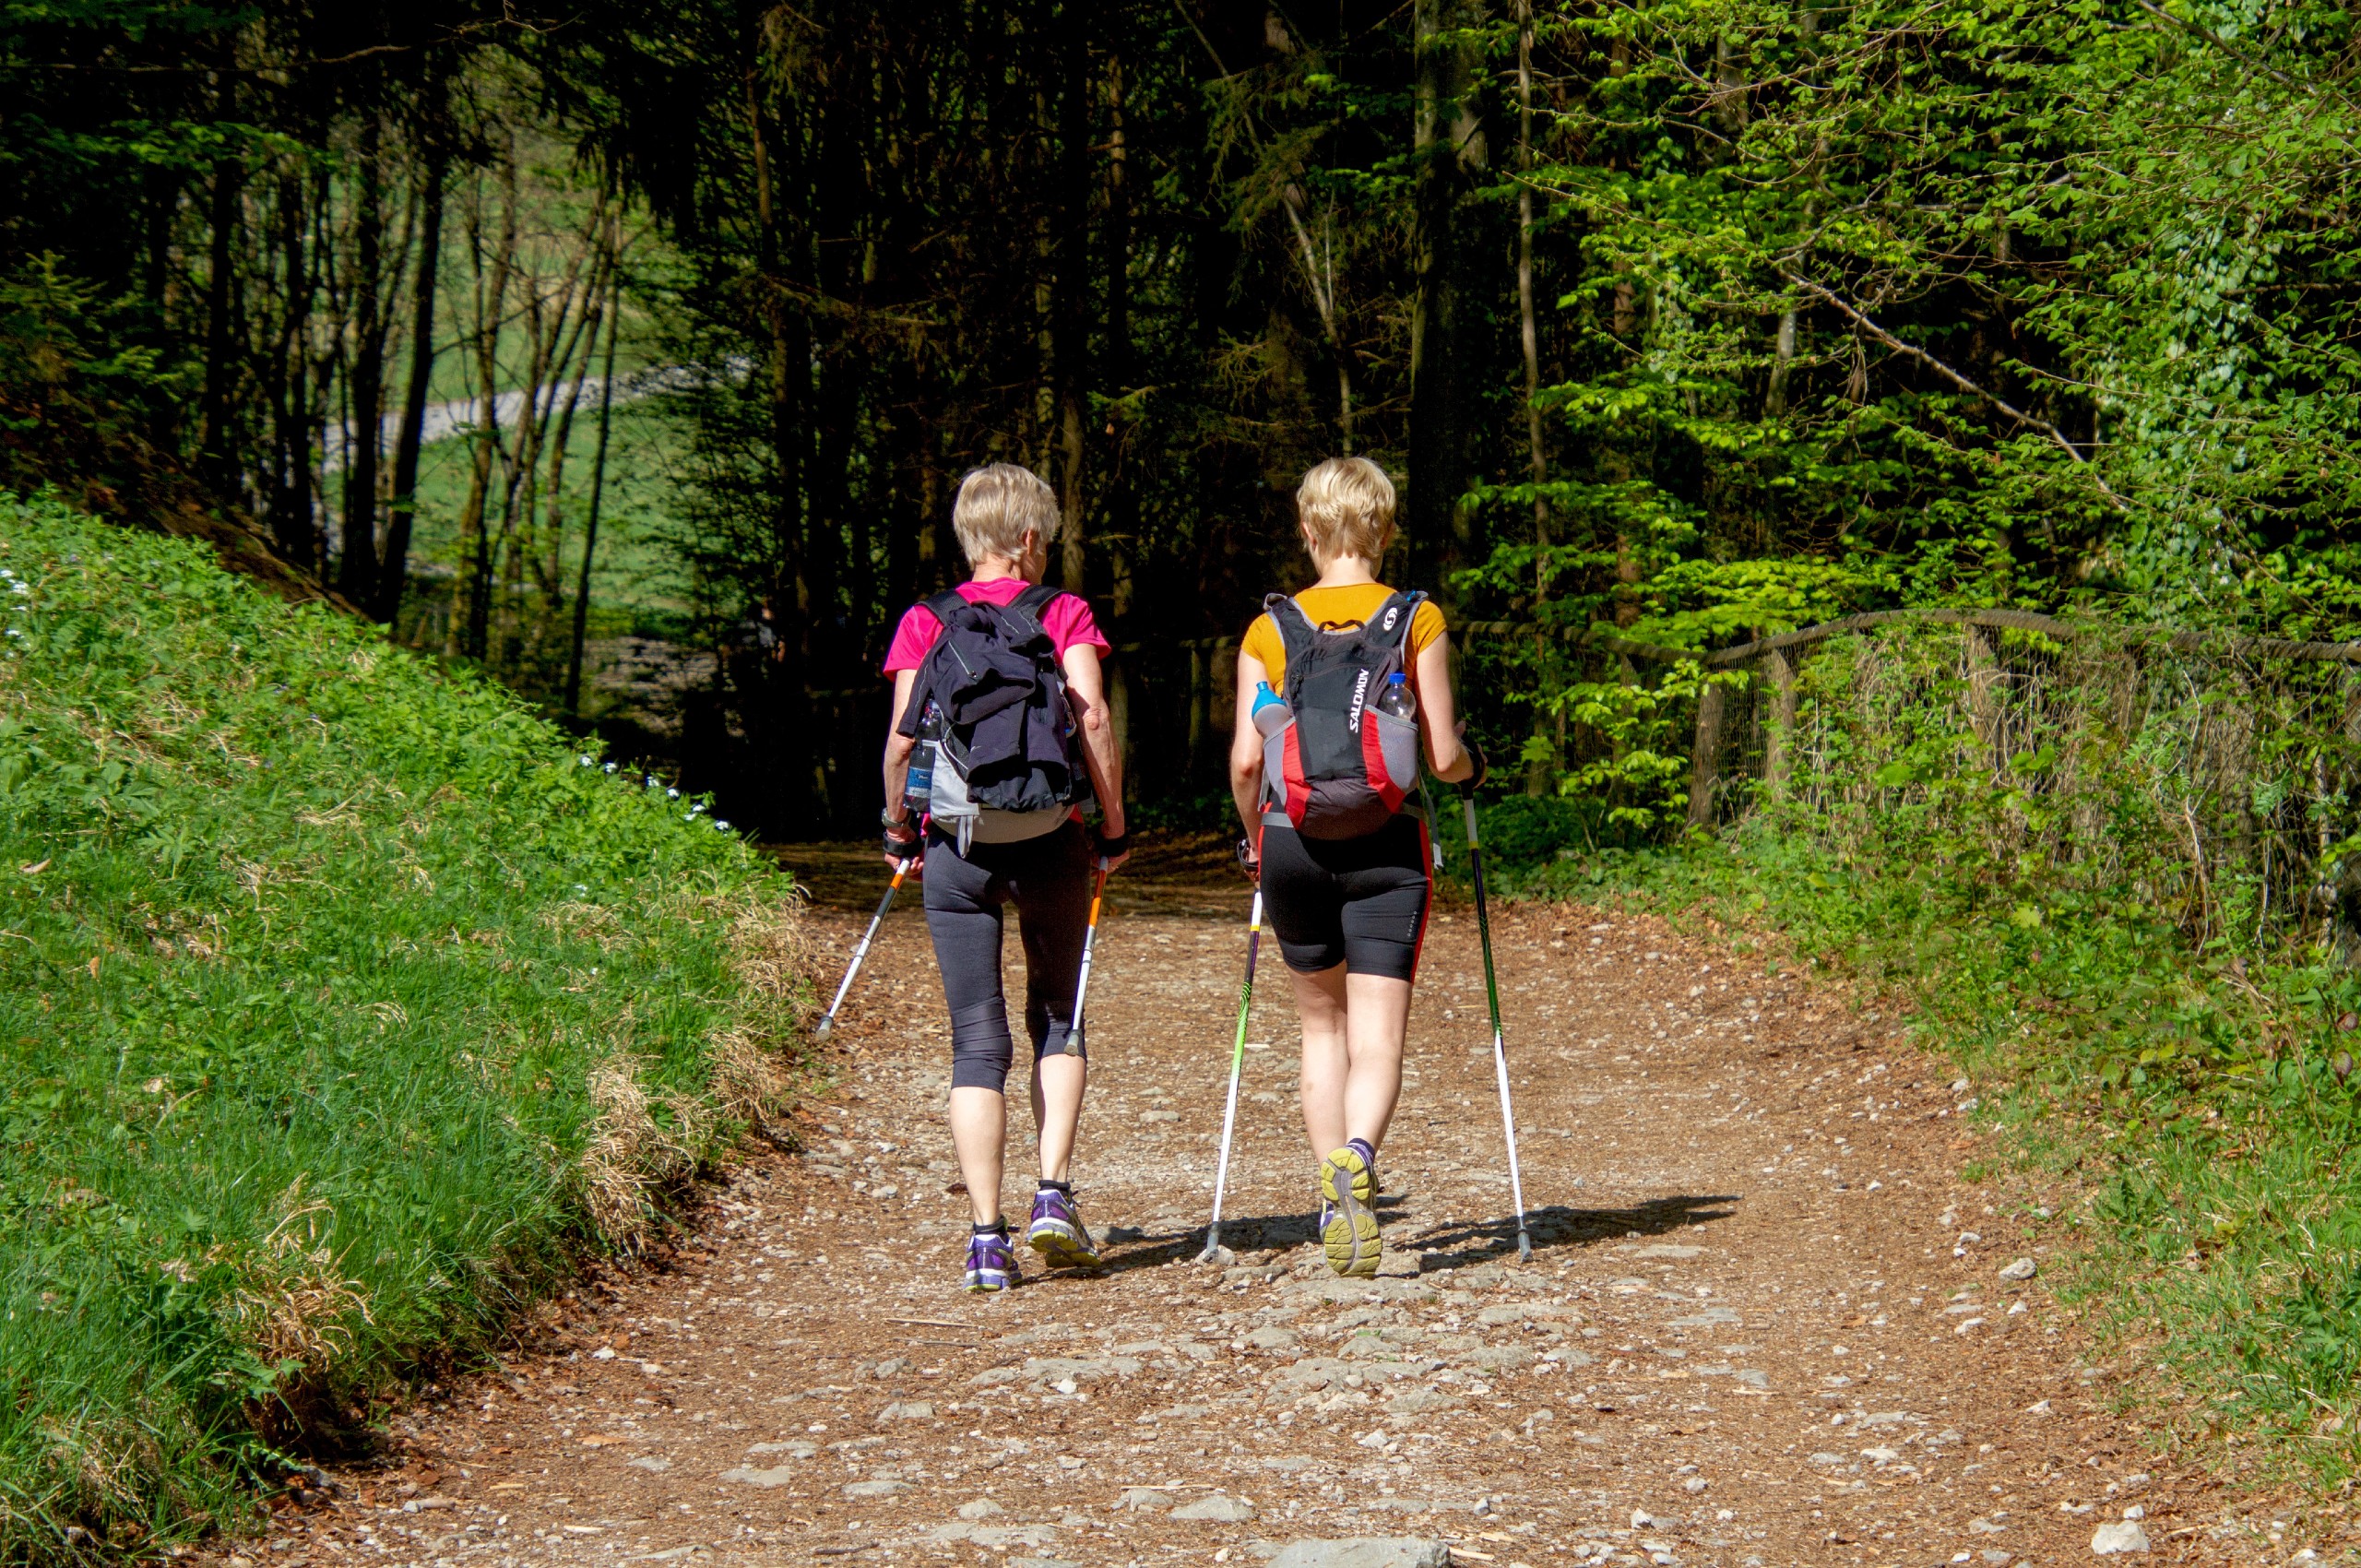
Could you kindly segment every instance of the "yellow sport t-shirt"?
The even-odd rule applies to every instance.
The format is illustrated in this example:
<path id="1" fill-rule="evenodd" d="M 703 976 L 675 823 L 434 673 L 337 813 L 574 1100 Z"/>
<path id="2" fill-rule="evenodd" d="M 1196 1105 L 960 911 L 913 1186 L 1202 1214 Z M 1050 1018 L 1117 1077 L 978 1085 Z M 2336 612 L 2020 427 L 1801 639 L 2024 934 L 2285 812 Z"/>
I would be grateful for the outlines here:
<path id="1" fill-rule="evenodd" d="M 1309 588 L 1293 597 L 1313 625 L 1366 623 L 1395 591 L 1386 585 L 1374 583 Z M 1285 693 L 1286 647 L 1277 625 L 1267 612 L 1256 617 L 1241 642 L 1241 654 L 1259 659 L 1275 692 Z M 1423 600 L 1418 606 L 1409 634 L 1406 663 L 1411 665 L 1414 683 L 1416 658 L 1446 631 L 1444 617 L 1431 600 Z"/>

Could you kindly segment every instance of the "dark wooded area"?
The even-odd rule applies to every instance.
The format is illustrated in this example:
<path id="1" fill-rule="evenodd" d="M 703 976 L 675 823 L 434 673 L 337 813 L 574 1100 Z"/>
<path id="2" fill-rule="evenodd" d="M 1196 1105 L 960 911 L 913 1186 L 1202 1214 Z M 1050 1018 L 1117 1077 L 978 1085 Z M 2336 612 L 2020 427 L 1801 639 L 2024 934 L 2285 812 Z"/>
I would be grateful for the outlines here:
<path id="1" fill-rule="evenodd" d="M 1331 452 L 1372 454 L 1404 480 L 1404 546 L 1390 570 L 1467 618 L 1528 628 L 1477 644 L 1477 723 L 1524 757 L 1525 789 L 1596 800 L 1641 837 L 1689 819 L 1681 750 L 1692 703 L 1592 632 L 1695 649 L 1898 604 L 2058 610 L 2319 640 L 2353 624 L 2346 496 L 2354 414 L 2343 14 L 2281 6 L 2267 28 L 2139 3 L 2036 17 L 1947 1 L 1860 6 L 1415 5 L 698 6 L 607 0 L 565 8 L 262 5 L 215 10 L 95 0 L 6 21 L 0 118 L 0 477 L 145 521 L 176 510 L 254 518 L 279 555 L 397 630 L 678 766 L 739 819 L 784 834 L 866 817 L 884 636 L 905 604 L 958 573 L 946 502 L 965 468 L 1002 457 L 1032 464 L 1064 500 L 1057 575 L 1092 596 L 1120 648 L 1113 686 L 1144 793 L 1179 808 L 1216 796 L 1224 650 L 1266 590 L 1300 580 L 1287 518 L 1295 477 Z M 611 436 L 646 457 L 661 512 L 607 500 Z M 624 549 L 669 586 L 625 606 L 592 556 Z M 614 696 L 623 657 L 640 659 L 638 708 Z"/>

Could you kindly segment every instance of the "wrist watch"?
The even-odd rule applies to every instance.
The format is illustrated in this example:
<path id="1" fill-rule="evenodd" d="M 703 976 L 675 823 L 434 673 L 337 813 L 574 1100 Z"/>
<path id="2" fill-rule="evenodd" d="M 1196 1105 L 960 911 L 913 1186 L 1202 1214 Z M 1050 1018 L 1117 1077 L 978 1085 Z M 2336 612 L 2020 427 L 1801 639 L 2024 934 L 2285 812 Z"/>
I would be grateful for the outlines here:
<path id="1" fill-rule="evenodd" d="M 887 829 L 915 829 L 908 820 L 907 814 L 901 816 L 896 816 L 889 810 L 883 810 L 880 816 L 881 825 Z"/>

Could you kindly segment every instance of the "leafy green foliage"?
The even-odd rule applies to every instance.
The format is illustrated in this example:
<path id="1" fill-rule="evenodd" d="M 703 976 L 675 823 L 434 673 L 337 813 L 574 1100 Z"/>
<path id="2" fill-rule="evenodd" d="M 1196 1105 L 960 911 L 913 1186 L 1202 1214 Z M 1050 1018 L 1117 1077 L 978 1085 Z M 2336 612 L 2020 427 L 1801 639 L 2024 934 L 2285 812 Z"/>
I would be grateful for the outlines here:
<path id="1" fill-rule="evenodd" d="M 791 889 L 694 803 L 607 771 L 495 689 L 442 673 L 325 607 L 291 608 L 223 574 L 204 551 L 0 496 L 0 1556 L 62 1555 L 71 1525 L 111 1550 L 151 1548 L 233 1511 L 241 1478 L 304 1430 L 350 1422 L 415 1357 L 461 1349 L 559 1277 L 576 1250 L 629 1239 L 648 1217 L 652 1183 L 687 1172 L 725 1134 L 749 1089 L 743 1041 L 776 1039 L 800 1000 L 748 984 L 740 954 L 783 909 Z"/>

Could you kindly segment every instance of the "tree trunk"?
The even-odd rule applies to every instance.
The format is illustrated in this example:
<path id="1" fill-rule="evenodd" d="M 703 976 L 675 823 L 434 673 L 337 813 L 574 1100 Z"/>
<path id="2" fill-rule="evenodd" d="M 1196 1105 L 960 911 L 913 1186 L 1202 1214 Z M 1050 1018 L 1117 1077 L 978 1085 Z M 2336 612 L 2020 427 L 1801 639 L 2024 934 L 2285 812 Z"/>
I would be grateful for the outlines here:
<path id="1" fill-rule="evenodd" d="M 486 525 L 486 506 L 495 457 L 503 452 L 497 405 L 499 390 L 498 336 L 516 247 L 516 212 L 513 140 L 504 160 L 502 229 L 488 277 L 483 269 L 481 209 L 472 216 L 471 230 L 479 281 L 475 329 L 478 411 L 469 491 L 460 517 L 458 569 L 455 577 L 455 600 L 445 651 L 481 659 L 486 652 L 492 553 L 490 530 Z"/>
<path id="2" fill-rule="evenodd" d="M 610 232 L 611 303 L 594 455 L 592 482 L 573 614 L 564 703 L 566 712 L 578 717 L 591 584 L 607 467 L 617 339 L 621 325 L 621 272 L 613 259 L 620 248 Z"/>
<path id="3" fill-rule="evenodd" d="M 430 129 L 425 153 L 420 241 L 413 288 L 409 363 L 396 445 L 390 508 L 375 595 L 369 608 L 376 619 L 391 628 L 397 620 L 406 583 L 407 562 L 415 512 L 415 493 L 421 454 L 424 420 L 435 360 L 436 304 L 448 156 L 440 134 Z"/>
<path id="4" fill-rule="evenodd" d="M 234 255 L 245 172 L 242 159 L 223 157 L 215 165 L 210 201 L 204 362 L 200 402 L 200 469 L 208 481 L 224 501 L 235 501 L 240 491 L 236 440 L 231 426 L 231 384 L 235 375 Z M 301 564 L 312 565 L 306 541 L 283 540 L 279 541 Z"/>
<path id="5" fill-rule="evenodd" d="M 1787 389 L 1797 349 L 1798 317 L 1797 309 L 1791 305 L 1780 315 L 1775 340 L 1774 358 L 1765 398 L 1763 415 L 1765 420 L 1775 420 L 1784 414 L 1787 406 Z"/>
<path id="6" fill-rule="evenodd" d="M 1051 314 L 1051 354 L 1060 426 L 1061 581 L 1069 591 L 1083 593 L 1086 583 L 1085 508 L 1086 500 L 1085 475 L 1088 327 L 1088 232 L 1091 200 L 1089 164 L 1090 91 L 1086 12 L 1078 10 L 1064 18 L 1059 150 L 1063 208 L 1054 208 L 1062 226 L 1056 242 Z"/>
<path id="7" fill-rule="evenodd" d="M 362 123 L 360 141 L 352 327 L 356 338 L 349 387 L 338 588 L 353 603 L 370 603 L 375 596 L 380 561 L 376 530 L 376 510 L 383 415 L 385 356 L 388 326 L 380 301 L 384 220 L 383 196 L 383 129 L 381 117 L 371 113 Z"/>
<path id="8" fill-rule="evenodd" d="M 275 459 L 269 519 L 274 538 L 291 552 L 314 537 L 315 525 L 312 505 L 310 422 L 311 399 L 311 307 L 316 285 L 304 234 L 309 209 L 300 174 L 290 172 L 279 183 L 278 217 L 286 301 L 279 342 L 273 362 L 273 410 Z"/>
<path id="9" fill-rule="evenodd" d="M 1416 289 L 1411 328 L 1408 508 L 1409 545 L 1425 576 L 1448 598 L 1448 573 L 1470 559 L 1473 540 L 1462 497 L 1468 484 L 1467 422 L 1462 410 L 1458 271 L 1461 210 L 1468 189 L 1467 172 L 1486 161 L 1481 129 L 1472 97 L 1475 60 L 1464 29 L 1481 15 L 1474 0 L 1414 0 L 1414 256 Z"/>
<path id="10" fill-rule="evenodd" d="M 1547 482 L 1548 469 L 1540 411 L 1537 405 L 1539 380 L 1538 342 L 1533 255 L 1532 57 L 1534 27 L 1531 0 L 1515 0 L 1519 119 L 1519 161 L 1517 276 L 1530 481 L 1536 488 Z M 1541 797 L 1553 791 L 1562 759 L 1555 755 L 1551 717 L 1545 704 L 1535 702 L 1532 754 L 1527 762 L 1525 790 L 1527 796 Z M 1536 550 L 1534 588 L 1536 614 L 1547 600 L 1550 584 L 1550 516 L 1547 499 L 1536 491 L 1533 503 Z M 1535 677 L 1536 691 L 1549 679 L 1549 647 L 1546 630 L 1536 624 Z"/>

